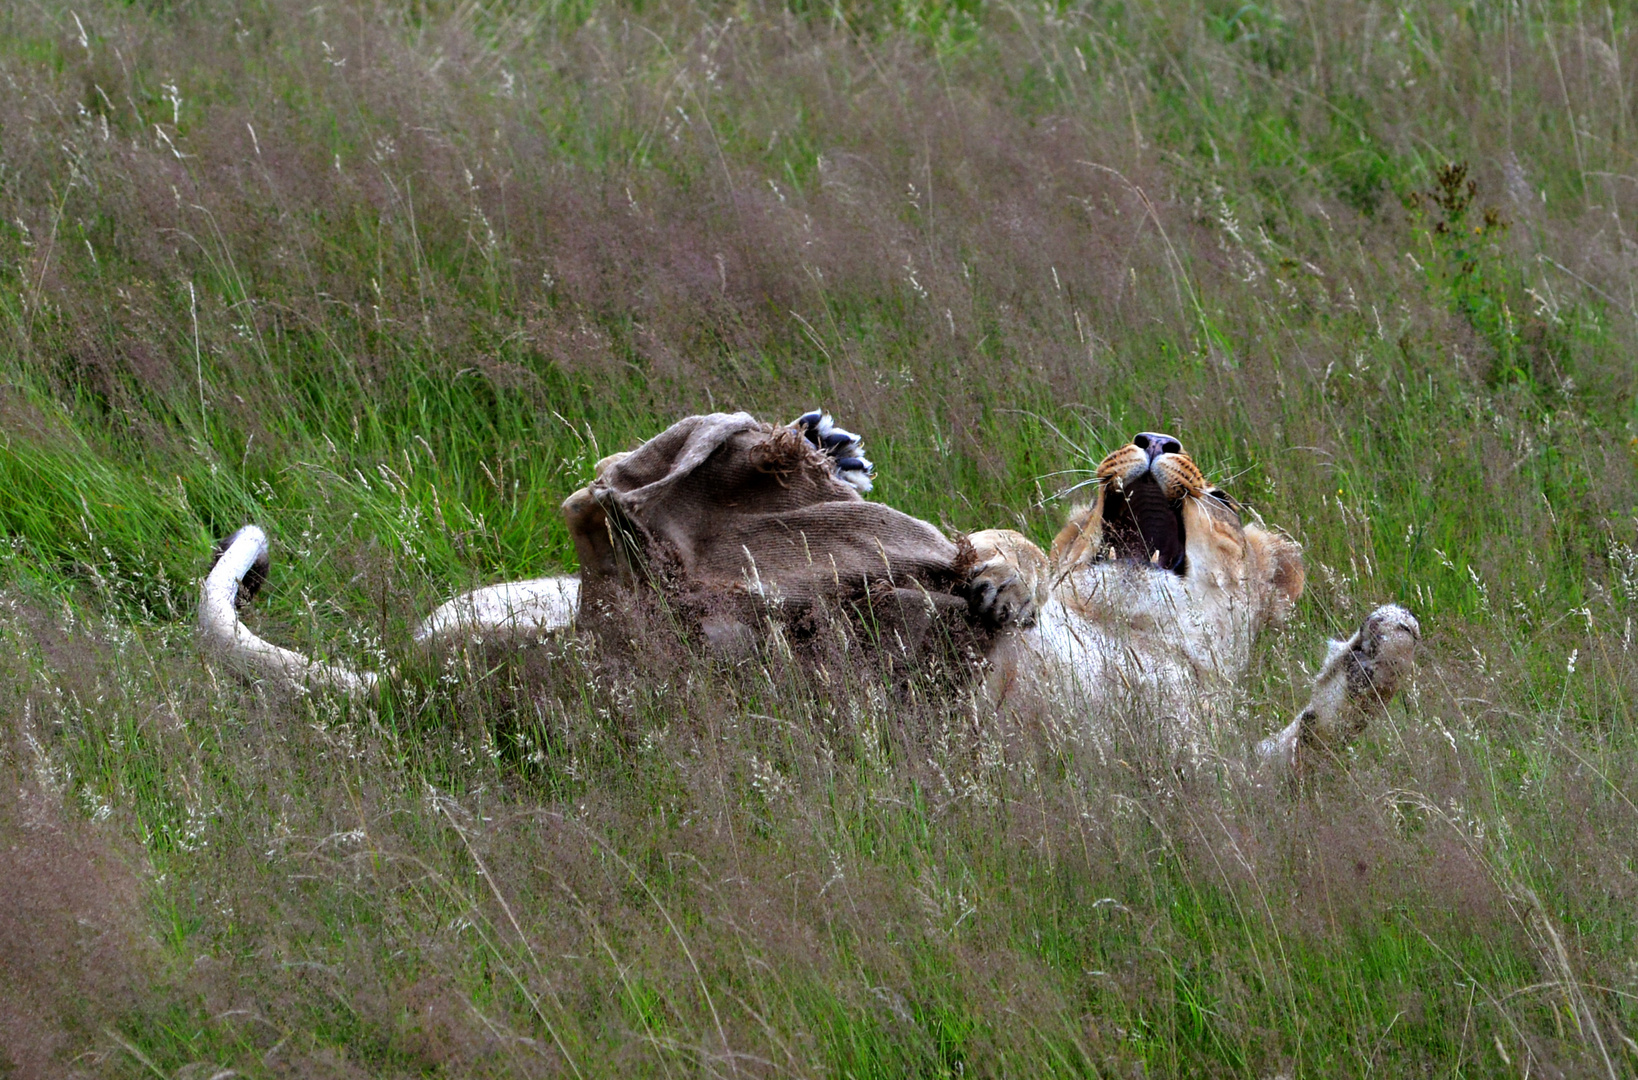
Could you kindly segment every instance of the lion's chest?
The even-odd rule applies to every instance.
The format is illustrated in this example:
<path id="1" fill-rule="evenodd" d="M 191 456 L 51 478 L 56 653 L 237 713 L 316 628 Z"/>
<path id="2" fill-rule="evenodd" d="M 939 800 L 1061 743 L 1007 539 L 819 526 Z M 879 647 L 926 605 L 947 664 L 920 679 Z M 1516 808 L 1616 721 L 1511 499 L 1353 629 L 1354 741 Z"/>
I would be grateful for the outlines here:
<path id="1" fill-rule="evenodd" d="M 1179 731 L 1210 726 L 1233 711 L 1236 687 L 1249 665 L 1255 616 L 1232 584 L 1213 579 L 1187 580 L 1170 573 L 1154 573 L 1116 565 L 1083 569 L 1061 578 L 1033 626 L 1019 635 L 1016 674 L 1036 683 L 1041 691 L 1091 715 L 1121 713 L 1173 718 Z"/>

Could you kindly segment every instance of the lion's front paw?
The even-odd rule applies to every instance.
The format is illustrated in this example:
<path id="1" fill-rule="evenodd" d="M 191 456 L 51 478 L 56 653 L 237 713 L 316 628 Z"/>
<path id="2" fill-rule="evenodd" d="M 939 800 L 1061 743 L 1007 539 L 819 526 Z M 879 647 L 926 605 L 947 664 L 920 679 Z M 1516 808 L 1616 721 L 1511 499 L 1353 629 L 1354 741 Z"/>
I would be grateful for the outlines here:
<path id="1" fill-rule="evenodd" d="M 1375 609 L 1348 641 L 1331 641 L 1326 661 L 1316 677 L 1310 702 L 1290 726 L 1259 744 L 1261 757 L 1293 765 L 1310 750 L 1338 753 L 1363 732 L 1370 718 L 1388 705 L 1412 669 L 1421 634 L 1418 620 L 1405 608 L 1391 604 Z"/>
<path id="2" fill-rule="evenodd" d="M 967 581 L 965 591 L 970 613 L 976 619 L 993 628 L 1024 627 L 1033 625 L 1040 605 L 1045 602 L 1045 583 L 1048 567 L 1045 555 L 1025 537 L 1010 530 L 987 530 L 968 537 L 979 559 Z"/>
<path id="3" fill-rule="evenodd" d="M 997 628 L 1013 626 L 1027 627 L 1034 624 L 1038 608 L 1034 586 L 1025 573 L 1002 557 L 998 556 L 979 567 L 967 583 L 966 592 L 970 613 L 987 625 Z"/>

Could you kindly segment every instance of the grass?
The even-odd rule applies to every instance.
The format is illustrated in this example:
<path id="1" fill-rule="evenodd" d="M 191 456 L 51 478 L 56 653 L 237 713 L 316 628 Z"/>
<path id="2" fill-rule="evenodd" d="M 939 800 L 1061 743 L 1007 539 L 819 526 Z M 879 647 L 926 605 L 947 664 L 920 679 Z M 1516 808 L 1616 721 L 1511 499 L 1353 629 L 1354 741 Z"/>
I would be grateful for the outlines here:
<path id="1" fill-rule="evenodd" d="M 896 4 L 192 4 L 12 5 L 0 19 L 0 716 L 0 1070 L 23 1075 L 844 1075 L 1623 1076 L 1638 1070 L 1638 753 L 1632 619 L 1638 610 L 1638 281 L 1632 269 L 1631 13 L 1576 5 Z M 1260 787 L 1233 768 L 1184 779 L 1138 734 L 1103 750 L 1067 715 L 996 715 L 971 693 L 861 668 L 826 683 L 777 652 L 727 666 L 652 633 L 630 642 L 418 659 L 407 628 L 456 589 L 573 564 L 557 505 L 600 457 L 709 407 L 787 418 L 820 402 L 868 437 L 881 500 L 960 530 L 1009 524 L 1046 539 L 1062 516 L 1061 477 L 1142 428 L 1175 432 L 1223 487 L 1306 545 L 1311 586 L 1291 627 L 1264 639 L 1226 762 L 1293 715 L 1323 642 L 1387 600 L 1416 612 L 1426 639 L 1417 681 L 1339 770 L 1299 792 Z M 404 672 L 370 703 L 282 699 L 209 667 L 193 649 L 189 614 L 212 541 L 250 519 L 270 529 L 276 566 L 255 618 L 269 637 Z"/>

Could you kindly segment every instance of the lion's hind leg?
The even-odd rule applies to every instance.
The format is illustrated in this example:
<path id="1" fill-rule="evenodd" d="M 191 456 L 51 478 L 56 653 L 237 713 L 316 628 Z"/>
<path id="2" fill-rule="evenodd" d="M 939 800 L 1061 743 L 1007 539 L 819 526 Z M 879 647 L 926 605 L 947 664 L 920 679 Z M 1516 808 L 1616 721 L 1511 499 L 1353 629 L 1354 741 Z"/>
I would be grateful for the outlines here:
<path id="1" fill-rule="evenodd" d="M 827 457 L 837 478 L 853 487 L 862 495 L 872 491 L 874 464 L 864 456 L 864 446 L 862 437 L 835 425 L 833 417 L 820 408 L 803 414 L 787 426 L 801 435 L 815 448 Z"/>
<path id="2" fill-rule="evenodd" d="M 1331 642 L 1326 660 L 1316 677 L 1310 701 L 1289 726 L 1258 744 L 1259 757 L 1284 765 L 1297 765 L 1314 753 L 1337 754 L 1362 733 L 1371 717 L 1386 707 L 1412 669 L 1421 634 L 1418 620 L 1405 608 L 1391 604 L 1376 608 L 1349 640 Z"/>
<path id="3" fill-rule="evenodd" d="M 574 623 L 580 600 L 580 582 L 575 577 L 560 576 L 525 580 L 486 587 L 455 597 L 432 612 L 415 630 L 414 639 L 421 643 L 463 635 L 489 640 L 498 638 L 524 640 L 566 629 Z"/>

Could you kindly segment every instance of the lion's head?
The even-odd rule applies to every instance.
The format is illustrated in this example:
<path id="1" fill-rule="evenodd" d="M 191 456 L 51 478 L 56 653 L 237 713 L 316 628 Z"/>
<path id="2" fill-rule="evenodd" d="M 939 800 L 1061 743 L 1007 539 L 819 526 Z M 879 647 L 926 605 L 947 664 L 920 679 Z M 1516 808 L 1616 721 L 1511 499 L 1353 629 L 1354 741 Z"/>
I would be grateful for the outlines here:
<path id="1" fill-rule="evenodd" d="M 1194 675 L 1237 679 L 1249 664 L 1252 641 L 1261 629 L 1284 620 L 1301 594 L 1305 579 L 1300 547 L 1284 535 L 1244 521 L 1241 506 L 1206 479 L 1175 437 L 1146 431 L 1106 457 L 1096 470 L 1098 492 L 1091 505 L 1077 507 L 1052 545 L 1050 590 L 1070 624 L 1083 623 L 1101 639 L 1117 639 L 1121 649 L 1170 660 L 1186 660 Z"/>

